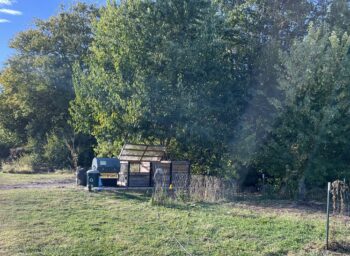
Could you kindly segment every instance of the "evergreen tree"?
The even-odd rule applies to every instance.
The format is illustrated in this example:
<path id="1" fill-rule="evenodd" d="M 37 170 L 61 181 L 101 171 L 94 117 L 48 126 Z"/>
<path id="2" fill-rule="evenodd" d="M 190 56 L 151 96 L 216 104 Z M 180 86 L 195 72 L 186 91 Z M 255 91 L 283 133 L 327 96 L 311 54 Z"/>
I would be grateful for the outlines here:
<path id="1" fill-rule="evenodd" d="M 268 142 L 263 146 L 259 167 L 273 176 L 284 192 L 290 196 L 302 191 L 303 183 L 310 187 L 324 185 L 326 181 L 349 176 L 348 170 L 349 160 L 348 156 L 350 132 L 347 121 L 349 113 L 349 84 L 348 77 L 350 60 L 348 55 L 350 43 L 350 38 L 346 32 L 341 34 L 334 32 L 330 32 L 328 26 L 320 28 L 311 27 L 307 36 L 303 41 L 299 41 L 293 46 L 290 54 L 284 54 L 282 60 L 285 71 L 280 80 L 280 87 L 285 96 L 285 100 L 281 101 L 279 118 L 274 126 L 274 130 L 270 133 Z"/>

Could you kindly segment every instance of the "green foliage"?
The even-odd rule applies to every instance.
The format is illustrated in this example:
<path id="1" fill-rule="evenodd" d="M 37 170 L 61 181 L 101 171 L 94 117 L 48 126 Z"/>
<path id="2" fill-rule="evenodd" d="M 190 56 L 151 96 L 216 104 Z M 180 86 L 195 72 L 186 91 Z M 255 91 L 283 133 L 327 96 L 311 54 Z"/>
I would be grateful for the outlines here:
<path id="1" fill-rule="evenodd" d="M 43 146 L 51 141 L 46 141 L 47 135 L 63 131 L 69 135 L 73 131 L 68 123 L 69 117 L 68 107 L 70 101 L 75 97 L 72 83 L 72 68 L 75 63 L 82 65 L 83 60 L 87 54 L 89 46 L 92 40 L 91 23 L 98 15 L 98 11 L 95 7 L 82 4 L 78 4 L 67 10 L 61 10 L 59 14 L 51 17 L 47 20 L 36 20 L 34 28 L 21 32 L 11 41 L 10 45 L 17 53 L 8 60 L 0 76 L 0 82 L 2 89 L 0 96 L 0 126 L 6 131 L 11 131 L 16 138 L 16 142 L 11 142 L 9 146 L 25 145 L 32 141 L 35 145 L 33 149 L 35 154 L 42 154 Z M 64 154 L 60 157 L 65 158 Z"/>
<path id="2" fill-rule="evenodd" d="M 44 147 L 44 154 L 45 162 L 56 169 L 59 169 L 69 167 L 71 163 L 70 157 L 70 153 L 63 139 L 59 137 L 55 134 L 51 134 L 47 139 L 47 143 Z"/>
<path id="3" fill-rule="evenodd" d="M 248 89 L 249 98 L 238 123 L 231 132 L 235 134 L 228 149 L 232 164 L 237 176 L 244 185 L 256 185 L 259 171 L 254 164 L 261 145 L 265 143 L 266 136 L 271 130 L 275 119 L 279 112 L 273 99 L 280 100 L 281 94 L 278 83 L 279 70 L 275 68 L 280 64 L 279 55 L 280 50 L 288 50 L 293 41 L 304 36 L 306 32 L 308 23 L 315 18 L 314 7 L 309 1 L 276 1 L 252 0 L 250 1 L 219 1 L 227 13 L 228 32 L 225 33 L 227 40 L 234 45 L 238 52 L 245 52 L 241 65 L 248 67 L 248 73 L 247 80 L 249 84 Z"/>
<path id="4" fill-rule="evenodd" d="M 36 171 L 37 167 L 38 160 L 38 156 L 34 154 L 27 154 L 11 162 L 3 162 L 1 168 L 2 166 L 2 171 L 5 173 L 19 173 L 23 174 L 28 173 L 33 173 Z"/>
<path id="5" fill-rule="evenodd" d="M 116 156 L 125 142 L 167 145 L 169 158 L 191 160 L 192 172 L 238 178 L 244 186 L 258 185 L 262 173 L 266 174 L 273 191 L 279 191 L 287 197 L 295 197 L 307 188 L 321 186 L 327 181 L 337 178 L 348 178 L 350 134 L 347 122 L 349 103 L 348 81 L 349 65 L 349 39 L 350 9 L 347 0 L 294 1 L 234 0 L 132 0 L 119 3 L 110 1 L 100 9 L 84 4 L 78 4 L 44 21 L 38 19 L 34 28 L 20 33 L 10 43 L 17 53 L 10 58 L 0 74 L 0 158 L 6 157 L 11 147 L 26 145 L 40 164 L 58 165 L 87 166 L 93 154 L 101 156 Z"/>
<path id="6" fill-rule="evenodd" d="M 285 96 L 281 111 L 267 142 L 264 146 L 260 156 L 260 167 L 275 177 L 281 186 L 293 193 L 297 192 L 301 184 L 306 183 L 310 187 L 323 185 L 327 181 L 340 178 L 349 178 L 348 167 L 350 163 L 348 155 L 350 134 L 348 126 L 349 93 L 348 73 L 350 69 L 350 59 L 348 54 L 350 45 L 350 38 L 347 33 L 330 32 L 327 26 L 316 28 L 311 26 L 308 35 L 301 41 L 297 42 L 292 48 L 290 54 L 283 54 L 282 59 L 285 72 L 280 80 L 280 86 Z"/>
<path id="7" fill-rule="evenodd" d="M 226 164 L 223 159 L 227 144 L 232 136 L 231 130 L 235 125 L 245 103 L 245 70 L 234 72 L 244 64 L 231 61 L 231 56 L 227 51 L 233 47 L 222 38 L 225 24 L 221 16 L 216 16 L 216 6 L 205 0 L 197 1 L 129 1 L 117 6 L 111 3 L 104 9 L 96 26 L 95 40 L 91 49 L 92 53 L 87 63 L 88 69 L 76 69 L 75 86 L 76 98 L 70 109 L 75 127 L 78 131 L 89 132 L 95 136 L 98 142 L 97 153 L 104 155 L 112 155 L 119 151 L 124 142 L 158 143 L 169 147 L 171 158 L 192 159 L 194 170 L 209 173 L 217 173 L 220 168 Z"/>
<path id="8" fill-rule="evenodd" d="M 324 3 L 326 5 L 327 11 L 327 15 L 325 15 L 325 19 L 324 20 L 330 25 L 333 30 L 337 30 L 339 32 L 345 31 L 349 31 L 350 21 L 350 13 L 349 2 L 346 0 L 337 0 L 329 1 L 329 0 Z"/>
<path id="9" fill-rule="evenodd" d="M 6 158 L 9 154 L 9 150 L 12 146 L 20 144 L 19 143 L 18 138 L 15 133 L 12 132 L 1 127 L 1 124 L 0 126 L 0 159 L 2 159 Z"/>

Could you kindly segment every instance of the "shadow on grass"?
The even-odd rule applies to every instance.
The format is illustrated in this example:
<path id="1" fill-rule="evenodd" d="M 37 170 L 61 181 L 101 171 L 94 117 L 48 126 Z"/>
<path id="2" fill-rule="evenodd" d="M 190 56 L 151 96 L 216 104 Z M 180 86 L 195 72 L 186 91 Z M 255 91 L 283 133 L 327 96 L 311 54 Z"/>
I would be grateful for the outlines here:
<path id="1" fill-rule="evenodd" d="M 139 202 L 146 202 L 150 200 L 150 194 L 147 192 L 139 192 L 129 191 L 125 190 L 127 191 L 108 192 L 104 192 L 110 194 L 114 199 L 131 200 Z"/>
<path id="2" fill-rule="evenodd" d="M 230 206 L 236 207 L 237 206 L 258 211 L 260 210 L 264 211 L 264 210 L 268 211 L 272 209 L 276 211 L 287 211 L 285 212 L 295 211 L 302 212 L 307 214 L 312 213 L 324 213 L 327 206 L 323 203 L 316 202 L 298 201 L 275 199 L 266 199 L 260 196 L 256 195 L 250 195 L 248 196 L 239 196 L 235 197 L 230 200 L 221 201 L 217 202 L 182 202 L 172 201 L 159 205 L 163 207 L 176 209 L 181 210 L 204 211 L 208 210 L 209 211 L 220 205 L 224 204 Z"/>
<path id="3" fill-rule="evenodd" d="M 334 241 L 329 244 L 329 251 L 337 253 L 340 253 L 342 255 L 350 255 L 350 243 L 345 241 L 336 242 Z"/>
<path id="4" fill-rule="evenodd" d="M 265 256 L 274 256 L 287 255 L 288 253 L 288 251 L 286 250 L 280 250 L 276 252 L 270 252 L 263 255 Z"/>
<path id="5" fill-rule="evenodd" d="M 191 211 L 195 212 L 200 211 L 202 212 L 211 211 L 217 207 L 221 203 L 200 202 L 187 202 L 173 201 L 169 201 L 164 203 L 159 204 L 157 203 L 153 203 L 154 206 L 164 207 L 164 208 L 180 210 L 181 211 Z"/>
<path id="6" fill-rule="evenodd" d="M 240 206 L 258 210 L 265 210 L 273 209 L 277 211 L 301 211 L 305 213 L 325 213 L 325 204 L 319 202 L 299 201 L 276 199 L 268 199 L 258 194 L 240 194 L 234 196 L 229 200 L 218 202 L 183 202 L 174 200 L 170 200 L 161 204 L 151 203 L 155 206 L 187 211 L 189 210 L 194 211 L 209 211 L 220 204 L 225 204 L 235 206 L 240 205 Z M 139 191 L 131 190 L 124 190 L 122 191 L 106 192 L 113 196 L 116 199 L 133 200 L 141 203 L 151 201 L 152 194 L 152 190 Z"/>
<path id="7" fill-rule="evenodd" d="M 209 210 L 216 207 L 216 206 L 220 204 L 221 203 L 199 202 L 183 202 L 174 200 L 170 200 L 162 204 L 152 203 L 152 205 L 171 209 L 174 209 L 186 211 L 190 210 L 193 211 L 198 211 Z M 107 193 L 113 197 L 111 198 L 122 200 L 130 200 L 135 201 L 141 203 L 147 202 L 151 202 L 152 196 L 152 191 L 134 191 L 127 190 L 123 191 L 111 192 L 107 191 L 103 193 Z"/>
<path id="8" fill-rule="evenodd" d="M 326 205 L 324 202 L 308 201 L 302 201 L 283 199 L 270 199 L 265 197 L 258 194 L 252 194 L 248 195 L 238 195 L 233 198 L 230 202 L 248 206 L 249 207 L 255 207 L 264 208 L 268 209 L 273 208 L 277 210 L 293 210 L 302 211 L 306 213 L 324 213 L 326 209 Z"/>

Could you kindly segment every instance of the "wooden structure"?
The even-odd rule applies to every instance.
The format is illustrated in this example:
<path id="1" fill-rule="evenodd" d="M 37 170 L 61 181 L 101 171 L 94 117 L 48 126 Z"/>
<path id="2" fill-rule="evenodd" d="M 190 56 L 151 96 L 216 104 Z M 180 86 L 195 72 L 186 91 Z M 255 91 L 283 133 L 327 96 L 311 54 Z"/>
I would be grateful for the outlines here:
<path id="1" fill-rule="evenodd" d="M 165 185 L 171 185 L 176 186 L 180 184 L 179 180 L 185 179 L 189 181 L 190 173 L 190 165 L 188 161 L 168 161 L 164 160 L 166 155 L 166 147 L 162 146 L 131 144 L 125 144 L 120 152 L 119 159 L 121 162 L 121 169 L 119 175 L 118 186 L 133 187 L 154 187 L 155 176 L 162 179 Z"/>

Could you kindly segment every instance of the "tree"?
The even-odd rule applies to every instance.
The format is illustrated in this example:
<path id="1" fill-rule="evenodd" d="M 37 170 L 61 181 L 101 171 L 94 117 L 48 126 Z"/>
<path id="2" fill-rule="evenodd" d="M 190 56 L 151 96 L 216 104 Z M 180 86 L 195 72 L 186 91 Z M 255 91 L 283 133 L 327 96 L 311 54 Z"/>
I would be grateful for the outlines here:
<path id="1" fill-rule="evenodd" d="M 69 117 L 68 107 L 70 101 L 74 99 L 74 93 L 72 81 L 73 64 L 83 66 L 83 60 L 89 52 L 89 46 L 92 40 L 91 24 L 98 16 L 98 10 L 93 6 L 78 4 L 66 11 L 62 10 L 58 15 L 51 17 L 48 21 L 39 20 L 35 21 L 36 27 L 20 33 L 13 39 L 10 45 L 17 53 L 8 60 L 0 78 L 0 82 L 3 86 L 3 91 L 0 95 L 0 123 L 3 128 L 14 132 L 18 138 L 17 142 L 22 145 L 31 140 L 36 144 L 35 149 L 41 152 L 46 141 L 46 135 L 54 133 L 69 137 L 73 136 L 73 131 L 68 123 Z"/>
<path id="2" fill-rule="evenodd" d="M 116 154 L 124 141 L 134 142 L 159 143 L 169 147 L 171 157 L 187 158 L 193 161 L 195 170 L 213 174 L 227 163 L 223 158 L 232 135 L 232 131 L 245 103 L 246 84 L 245 75 L 246 70 L 237 61 L 239 57 L 233 59 L 232 46 L 222 39 L 225 22 L 223 17 L 217 13 L 217 6 L 206 0 L 134 1 L 126 1 L 119 6 L 109 3 L 103 12 L 96 28 L 96 36 L 92 48 L 91 58 L 87 63 L 88 69 L 77 70 L 75 86 L 77 97 L 71 109 L 76 128 L 80 131 L 90 132 L 96 137 L 99 144 L 97 150 L 100 154 Z"/>
<path id="3" fill-rule="evenodd" d="M 338 30 L 338 32 L 342 32 L 347 31 L 349 32 L 350 20 L 350 5 L 349 7 L 350 2 L 347 0 L 334 0 L 330 1 L 325 1 L 325 3 L 327 11 L 325 16 L 325 20 L 330 27 L 334 30 Z"/>
<path id="4" fill-rule="evenodd" d="M 350 132 L 347 120 L 349 116 L 349 85 L 348 76 L 350 68 L 350 59 L 348 54 L 350 45 L 350 36 L 346 33 L 331 32 L 326 25 L 320 28 L 310 27 L 308 34 L 302 41 L 298 41 L 292 48 L 290 54 L 284 54 L 282 60 L 285 71 L 280 79 L 280 87 L 285 96 L 284 104 L 280 104 L 281 112 L 267 143 L 262 148 L 259 164 L 260 168 L 272 175 L 283 190 L 290 195 L 294 195 L 298 192 L 303 192 L 304 184 L 309 187 L 325 185 L 326 181 L 338 178 L 349 178 L 348 167 L 350 159 L 348 155 Z"/>
<path id="5" fill-rule="evenodd" d="M 260 146 L 265 143 L 268 132 L 272 129 L 272 125 L 279 112 L 274 103 L 283 97 L 278 85 L 279 70 L 275 68 L 280 65 L 279 51 L 289 51 L 294 40 L 301 38 L 306 34 L 308 23 L 316 18 L 315 7 L 310 1 L 270 1 L 260 0 L 238 1 L 224 0 L 220 2 L 226 16 L 227 27 L 225 37 L 235 48 L 245 58 L 239 63 L 247 68 L 247 81 L 249 81 L 248 91 L 249 99 L 238 124 L 235 128 L 235 135 L 231 143 L 230 152 L 231 158 L 242 182 L 252 185 L 257 183 L 259 169 L 255 169 L 255 161 Z"/>

